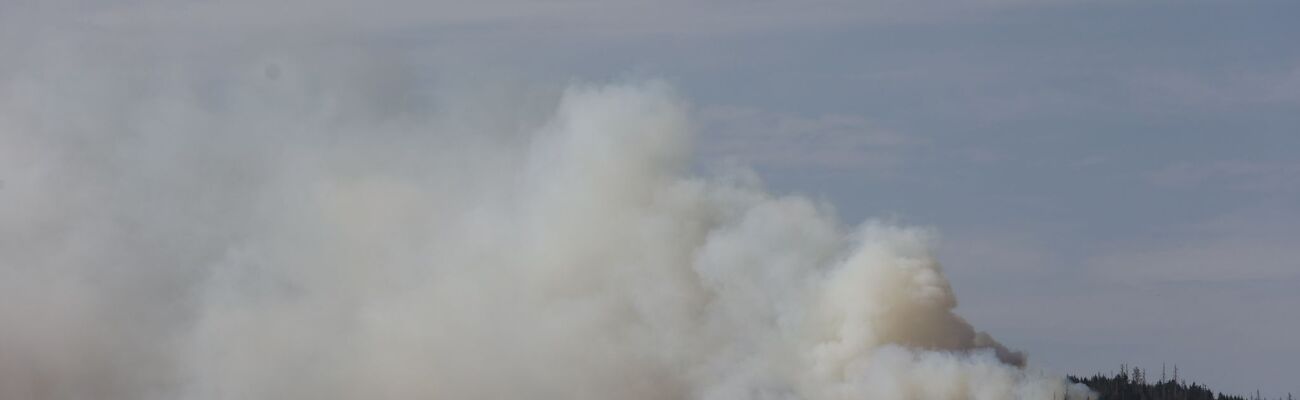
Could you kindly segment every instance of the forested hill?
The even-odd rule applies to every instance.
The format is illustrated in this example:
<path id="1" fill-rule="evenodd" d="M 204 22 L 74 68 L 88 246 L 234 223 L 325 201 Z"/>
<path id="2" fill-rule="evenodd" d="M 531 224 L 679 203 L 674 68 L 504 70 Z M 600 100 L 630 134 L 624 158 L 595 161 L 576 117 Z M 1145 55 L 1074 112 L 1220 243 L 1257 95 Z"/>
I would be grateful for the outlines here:
<path id="1" fill-rule="evenodd" d="M 1084 384 L 1100 395 L 1102 400 L 1268 400 L 1257 393 L 1248 397 L 1217 393 L 1197 383 L 1183 381 L 1178 378 L 1176 367 L 1172 379 L 1166 379 L 1163 375 L 1153 382 L 1149 382 L 1144 370 L 1134 367 L 1131 371 L 1124 365 L 1119 373 L 1112 376 L 1096 375 L 1084 378 L 1069 375 L 1071 381 Z M 1288 393 L 1282 400 L 1295 400 Z"/>

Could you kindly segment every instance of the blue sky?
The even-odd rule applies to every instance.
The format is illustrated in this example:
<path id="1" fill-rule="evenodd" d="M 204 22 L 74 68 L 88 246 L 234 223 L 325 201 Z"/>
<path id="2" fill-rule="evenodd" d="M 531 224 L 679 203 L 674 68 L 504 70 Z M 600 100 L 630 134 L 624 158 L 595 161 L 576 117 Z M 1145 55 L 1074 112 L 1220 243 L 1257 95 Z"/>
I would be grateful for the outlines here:
<path id="1" fill-rule="evenodd" d="M 1032 362 L 1075 375 L 1114 371 L 1121 362 L 1155 369 L 1177 363 L 1181 375 L 1229 392 L 1300 393 L 1300 344 L 1300 141 L 1300 3 L 1283 1 L 1116 1 L 806 2 L 721 0 L 712 2 L 356 2 L 160 2 L 10 3 L 0 6 L 0 50 L 42 52 L 45 37 L 94 37 L 146 55 L 219 57 L 226 52 L 308 48 L 341 56 L 376 54 L 405 60 L 419 76 L 468 82 L 505 77 L 542 86 L 572 82 L 656 78 L 668 79 L 692 103 L 701 135 L 697 159 L 701 166 L 732 158 L 752 165 L 775 191 L 808 193 L 834 204 L 848 222 L 879 218 L 932 227 L 944 237 L 940 251 L 961 302 L 959 313 L 1011 346 L 1028 351 Z"/>

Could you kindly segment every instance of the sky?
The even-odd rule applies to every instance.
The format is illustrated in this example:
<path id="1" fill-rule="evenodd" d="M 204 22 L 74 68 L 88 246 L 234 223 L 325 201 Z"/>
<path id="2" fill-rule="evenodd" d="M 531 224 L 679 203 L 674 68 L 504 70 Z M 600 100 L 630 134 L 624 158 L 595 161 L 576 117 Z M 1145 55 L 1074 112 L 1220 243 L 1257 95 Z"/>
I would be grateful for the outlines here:
<path id="1" fill-rule="evenodd" d="M 690 102 L 699 136 L 694 163 L 703 170 L 724 161 L 749 165 L 775 192 L 808 194 L 831 204 L 847 222 L 881 219 L 931 228 L 943 238 L 938 251 L 960 302 L 957 312 L 1007 345 L 1027 352 L 1031 363 L 1069 374 L 1114 373 L 1121 363 L 1143 366 L 1153 378 L 1161 367 L 1225 392 L 1299 393 L 1300 327 L 1300 112 L 1300 3 L 1284 1 L 886 1 L 608 1 L 364 2 L 291 0 L 286 2 L 234 1 L 6 2 L 0 5 L 1 75 L 53 54 L 92 53 L 117 65 L 143 65 L 140 74 L 166 74 L 172 65 L 232 68 L 229 59 L 264 59 L 267 75 L 370 59 L 395 60 L 394 72 L 441 85 L 546 90 L 574 82 L 665 79 Z"/>

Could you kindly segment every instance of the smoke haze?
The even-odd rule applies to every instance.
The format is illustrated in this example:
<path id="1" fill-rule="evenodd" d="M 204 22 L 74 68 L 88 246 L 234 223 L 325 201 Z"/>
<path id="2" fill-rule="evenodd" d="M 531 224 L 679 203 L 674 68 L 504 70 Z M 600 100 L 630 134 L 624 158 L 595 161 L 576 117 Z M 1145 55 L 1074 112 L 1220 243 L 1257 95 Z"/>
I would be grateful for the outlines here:
<path id="1" fill-rule="evenodd" d="M 931 232 L 878 222 L 846 227 L 827 205 L 802 196 L 769 194 L 743 166 L 723 166 L 703 175 L 691 168 L 691 108 L 665 83 L 574 84 L 564 89 L 422 91 L 405 68 L 379 62 L 263 57 L 198 69 L 182 62 L 141 65 L 56 51 L 6 66 L 0 92 L 0 399 L 278 399 L 435 398 L 474 399 L 1037 399 L 1089 396 L 1085 389 L 1025 367 L 1025 356 L 1000 344 L 953 313 L 957 301 L 931 251 Z"/>

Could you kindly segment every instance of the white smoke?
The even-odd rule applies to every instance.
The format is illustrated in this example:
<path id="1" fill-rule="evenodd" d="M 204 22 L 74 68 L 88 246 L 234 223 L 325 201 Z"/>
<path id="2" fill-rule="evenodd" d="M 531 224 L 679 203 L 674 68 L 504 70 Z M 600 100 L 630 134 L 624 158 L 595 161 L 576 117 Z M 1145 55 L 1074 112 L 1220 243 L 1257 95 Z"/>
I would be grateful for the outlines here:
<path id="1" fill-rule="evenodd" d="M 401 70 L 360 62 L 330 67 L 273 59 L 219 67 L 220 74 L 193 73 L 185 63 L 156 63 L 141 71 L 60 61 L 10 69 L 0 85 L 0 391 L 2 399 L 930 399 L 1042 399 L 1090 397 L 1086 389 L 1023 367 L 1024 360 L 952 313 L 957 301 L 933 256 L 927 231 L 870 222 L 852 229 L 838 221 L 830 207 L 799 196 L 773 196 L 740 167 L 702 177 L 691 173 L 689 108 L 664 84 L 576 85 L 556 94 L 458 96 L 421 92 Z"/>

